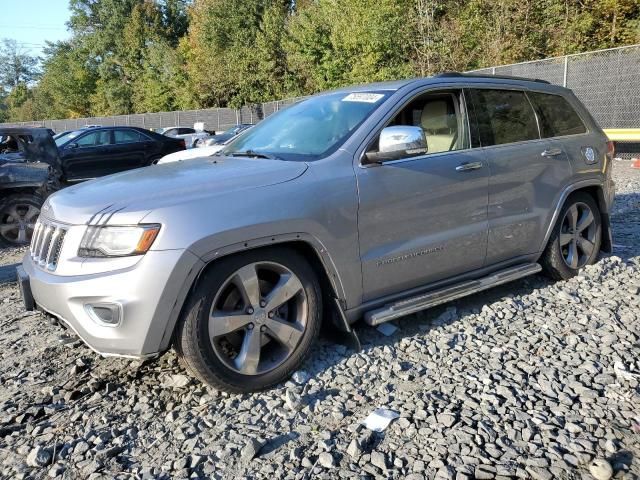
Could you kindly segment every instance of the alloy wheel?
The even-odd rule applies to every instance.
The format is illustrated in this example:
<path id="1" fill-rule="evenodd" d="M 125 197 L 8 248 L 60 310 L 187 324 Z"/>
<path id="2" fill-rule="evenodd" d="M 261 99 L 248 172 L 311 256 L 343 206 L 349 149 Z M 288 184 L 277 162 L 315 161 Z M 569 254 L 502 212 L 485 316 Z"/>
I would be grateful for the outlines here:
<path id="1" fill-rule="evenodd" d="M 239 269 L 226 280 L 215 295 L 209 315 L 209 335 L 214 352 L 231 370 L 244 375 L 258 375 L 276 368 L 288 359 L 298 346 L 307 326 L 308 307 L 307 296 L 300 280 L 289 268 L 274 262 L 259 262 L 247 265 Z"/>
<path id="2" fill-rule="evenodd" d="M 566 265 L 573 269 L 578 269 L 586 265 L 594 251 L 596 241 L 597 227 L 593 213 L 590 207 L 586 203 L 578 202 L 571 205 L 566 212 L 562 223 L 559 237 L 559 241 L 562 257 Z"/>
<path id="3" fill-rule="evenodd" d="M 32 205 L 16 203 L 11 203 L 0 211 L 0 236 L 7 242 L 17 245 L 27 244 L 30 240 L 35 226 L 36 221 L 40 213 L 40 209 Z"/>

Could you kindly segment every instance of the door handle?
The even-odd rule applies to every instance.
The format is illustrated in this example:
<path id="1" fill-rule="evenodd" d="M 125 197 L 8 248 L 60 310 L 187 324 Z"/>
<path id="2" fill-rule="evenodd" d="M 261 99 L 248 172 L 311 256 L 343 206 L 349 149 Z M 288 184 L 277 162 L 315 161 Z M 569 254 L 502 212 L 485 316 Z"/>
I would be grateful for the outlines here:
<path id="1" fill-rule="evenodd" d="M 549 157 L 561 155 L 563 153 L 561 149 L 557 148 L 550 148 L 552 149 L 547 149 L 542 152 L 541 156 L 545 157 Z"/>
<path id="2" fill-rule="evenodd" d="M 461 172 L 479 169 L 483 167 L 483 163 L 481 162 L 466 162 L 459 165 L 455 168 L 456 171 Z"/>

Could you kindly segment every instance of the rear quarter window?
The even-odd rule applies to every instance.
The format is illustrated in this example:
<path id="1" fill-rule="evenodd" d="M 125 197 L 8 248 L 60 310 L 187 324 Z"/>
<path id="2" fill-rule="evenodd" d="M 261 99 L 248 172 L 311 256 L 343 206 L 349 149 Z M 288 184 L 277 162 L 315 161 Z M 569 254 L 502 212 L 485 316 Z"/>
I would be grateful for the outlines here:
<path id="1" fill-rule="evenodd" d="M 473 101 L 477 124 L 482 146 L 489 146 L 535 140 L 540 138 L 534 111 L 523 91 L 490 89 L 472 89 L 470 93 Z"/>
<path id="2" fill-rule="evenodd" d="M 532 102 L 536 107 L 539 117 L 542 136 L 546 138 L 559 136 L 574 135 L 585 133 L 587 129 L 579 116 L 571 105 L 566 99 L 559 95 L 548 94 L 536 92 L 529 92 L 528 94 Z"/>

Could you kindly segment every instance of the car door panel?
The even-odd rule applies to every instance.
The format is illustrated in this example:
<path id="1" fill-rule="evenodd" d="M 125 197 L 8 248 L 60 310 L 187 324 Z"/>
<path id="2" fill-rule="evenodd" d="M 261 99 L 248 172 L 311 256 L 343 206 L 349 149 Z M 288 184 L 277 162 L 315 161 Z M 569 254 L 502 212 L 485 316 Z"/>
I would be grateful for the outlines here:
<path id="1" fill-rule="evenodd" d="M 488 168 L 460 172 L 455 168 L 466 163 L 484 162 L 484 156 L 480 149 L 421 157 L 406 161 L 391 162 L 381 166 L 362 169 L 358 174 L 358 182 L 360 199 L 359 224 L 365 301 L 432 282 L 483 267 L 487 241 L 487 204 Z"/>
<path id="2" fill-rule="evenodd" d="M 103 165 L 109 154 L 109 150 L 111 139 L 111 132 L 103 130 L 89 132 L 68 143 L 61 151 L 61 158 L 62 168 L 68 181 L 77 181 L 94 178 L 99 176 Z M 89 144 L 87 139 L 97 137 L 96 141 Z M 73 144 L 78 145 L 76 148 L 71 148 Z"/>
<path id="3" fill-rule="evenodd" d="M 491 177 L 489 183 L 489 207 L 488 211 L 489 229 L 487 256 L 487 265 L 497 263 L 515 257 L 535 253 L 539 250 L 541 239 L 545 235 L 547 214 L 553 207 L 553 203 L 561 183 L 570 176 L 570 168 L 566 156 L 562 150 L 555 156 L 543 156 L 542 153 L 558 147 L 546 139 L 528 142 L 490 147 L 485 149 L 491 170 Z"/>

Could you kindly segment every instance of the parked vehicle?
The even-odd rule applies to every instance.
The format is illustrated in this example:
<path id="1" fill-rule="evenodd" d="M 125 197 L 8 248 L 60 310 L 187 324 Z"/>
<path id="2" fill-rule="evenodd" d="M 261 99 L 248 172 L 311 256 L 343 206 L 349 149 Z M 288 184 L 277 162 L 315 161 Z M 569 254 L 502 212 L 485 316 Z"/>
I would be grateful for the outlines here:
<path id="1" fill-rule="evenodd" d="M 226 146 L 224 145 L 212 145 L 214 146 L 202 147 L 176 152 L 168 155 L 160 159 L 157 163 L 157 165 L 194 159 L 199 158 L 210 157 L 219 152 Z"/>
<path id="2" fill-rule="evenodd" d="M 179 138 L 184 139 L 187 148 L 194 148 L 198 140 L 210 136 L 210 132 L 202 130 L 200 131 L 190 127 L 166 127 L 164 128 L 156 129 L 156 133 L 173 138 Z"/>
<path id="3" fill-rule="evenodd" d="M 141 128 L 131 127 L 96 127 L 88 129 L 82 129 L 70 132 L 55 139 L 59 152 L 62 177 L 63 181 L 73 183 L 150 165 L 154 163 L 167 154 L 186 149 L 184 140 L 167 137 Z"/>
<path id="4" fill-rule="evenodd" d="M 236 393 L 264 389 L 289 377 L 307 356 L 323 321 L 353 339 L 351 324 L 360 318 L 374 325 L 541 271 L 558 280 L 572 277 L 612 247 L 609 214 L 615 189 L 610 175 L 614 148 L 572 91 L 540 81 L 450 73 L 428 78 L 367 85 L 319 94 L 272 115 L 226 146 L 214 160 L 175 163 L 116 175 L 58 192 L 48 199 L 19 273 L 27 309 L 34 305 L 68 323 L 96 352 L 138 358 L 153 357 L 173 346 L 195 376 L 218 388 Z"/>
<path id="5" fill-rule="evenodd" d="M 53 191 L 59 188 L 57 171 L 58 161 L 57 149 L 47 129 L 41 128 L 0 128 L 0 247 L 26 245 L 31 238 L 44 199 Z"/>
<path id="6" fill-rule="evenodd" d="M 215 145 L 220 145 L 225 144 L 234 138 L 241 133 L 245 131 L 253 126 L 253 124 L 238 124 L 228 129 L 222 133 L 214 135 L 203 137 L 197 140 L 195 144 L 196 147 L 209 147 Z"/>

